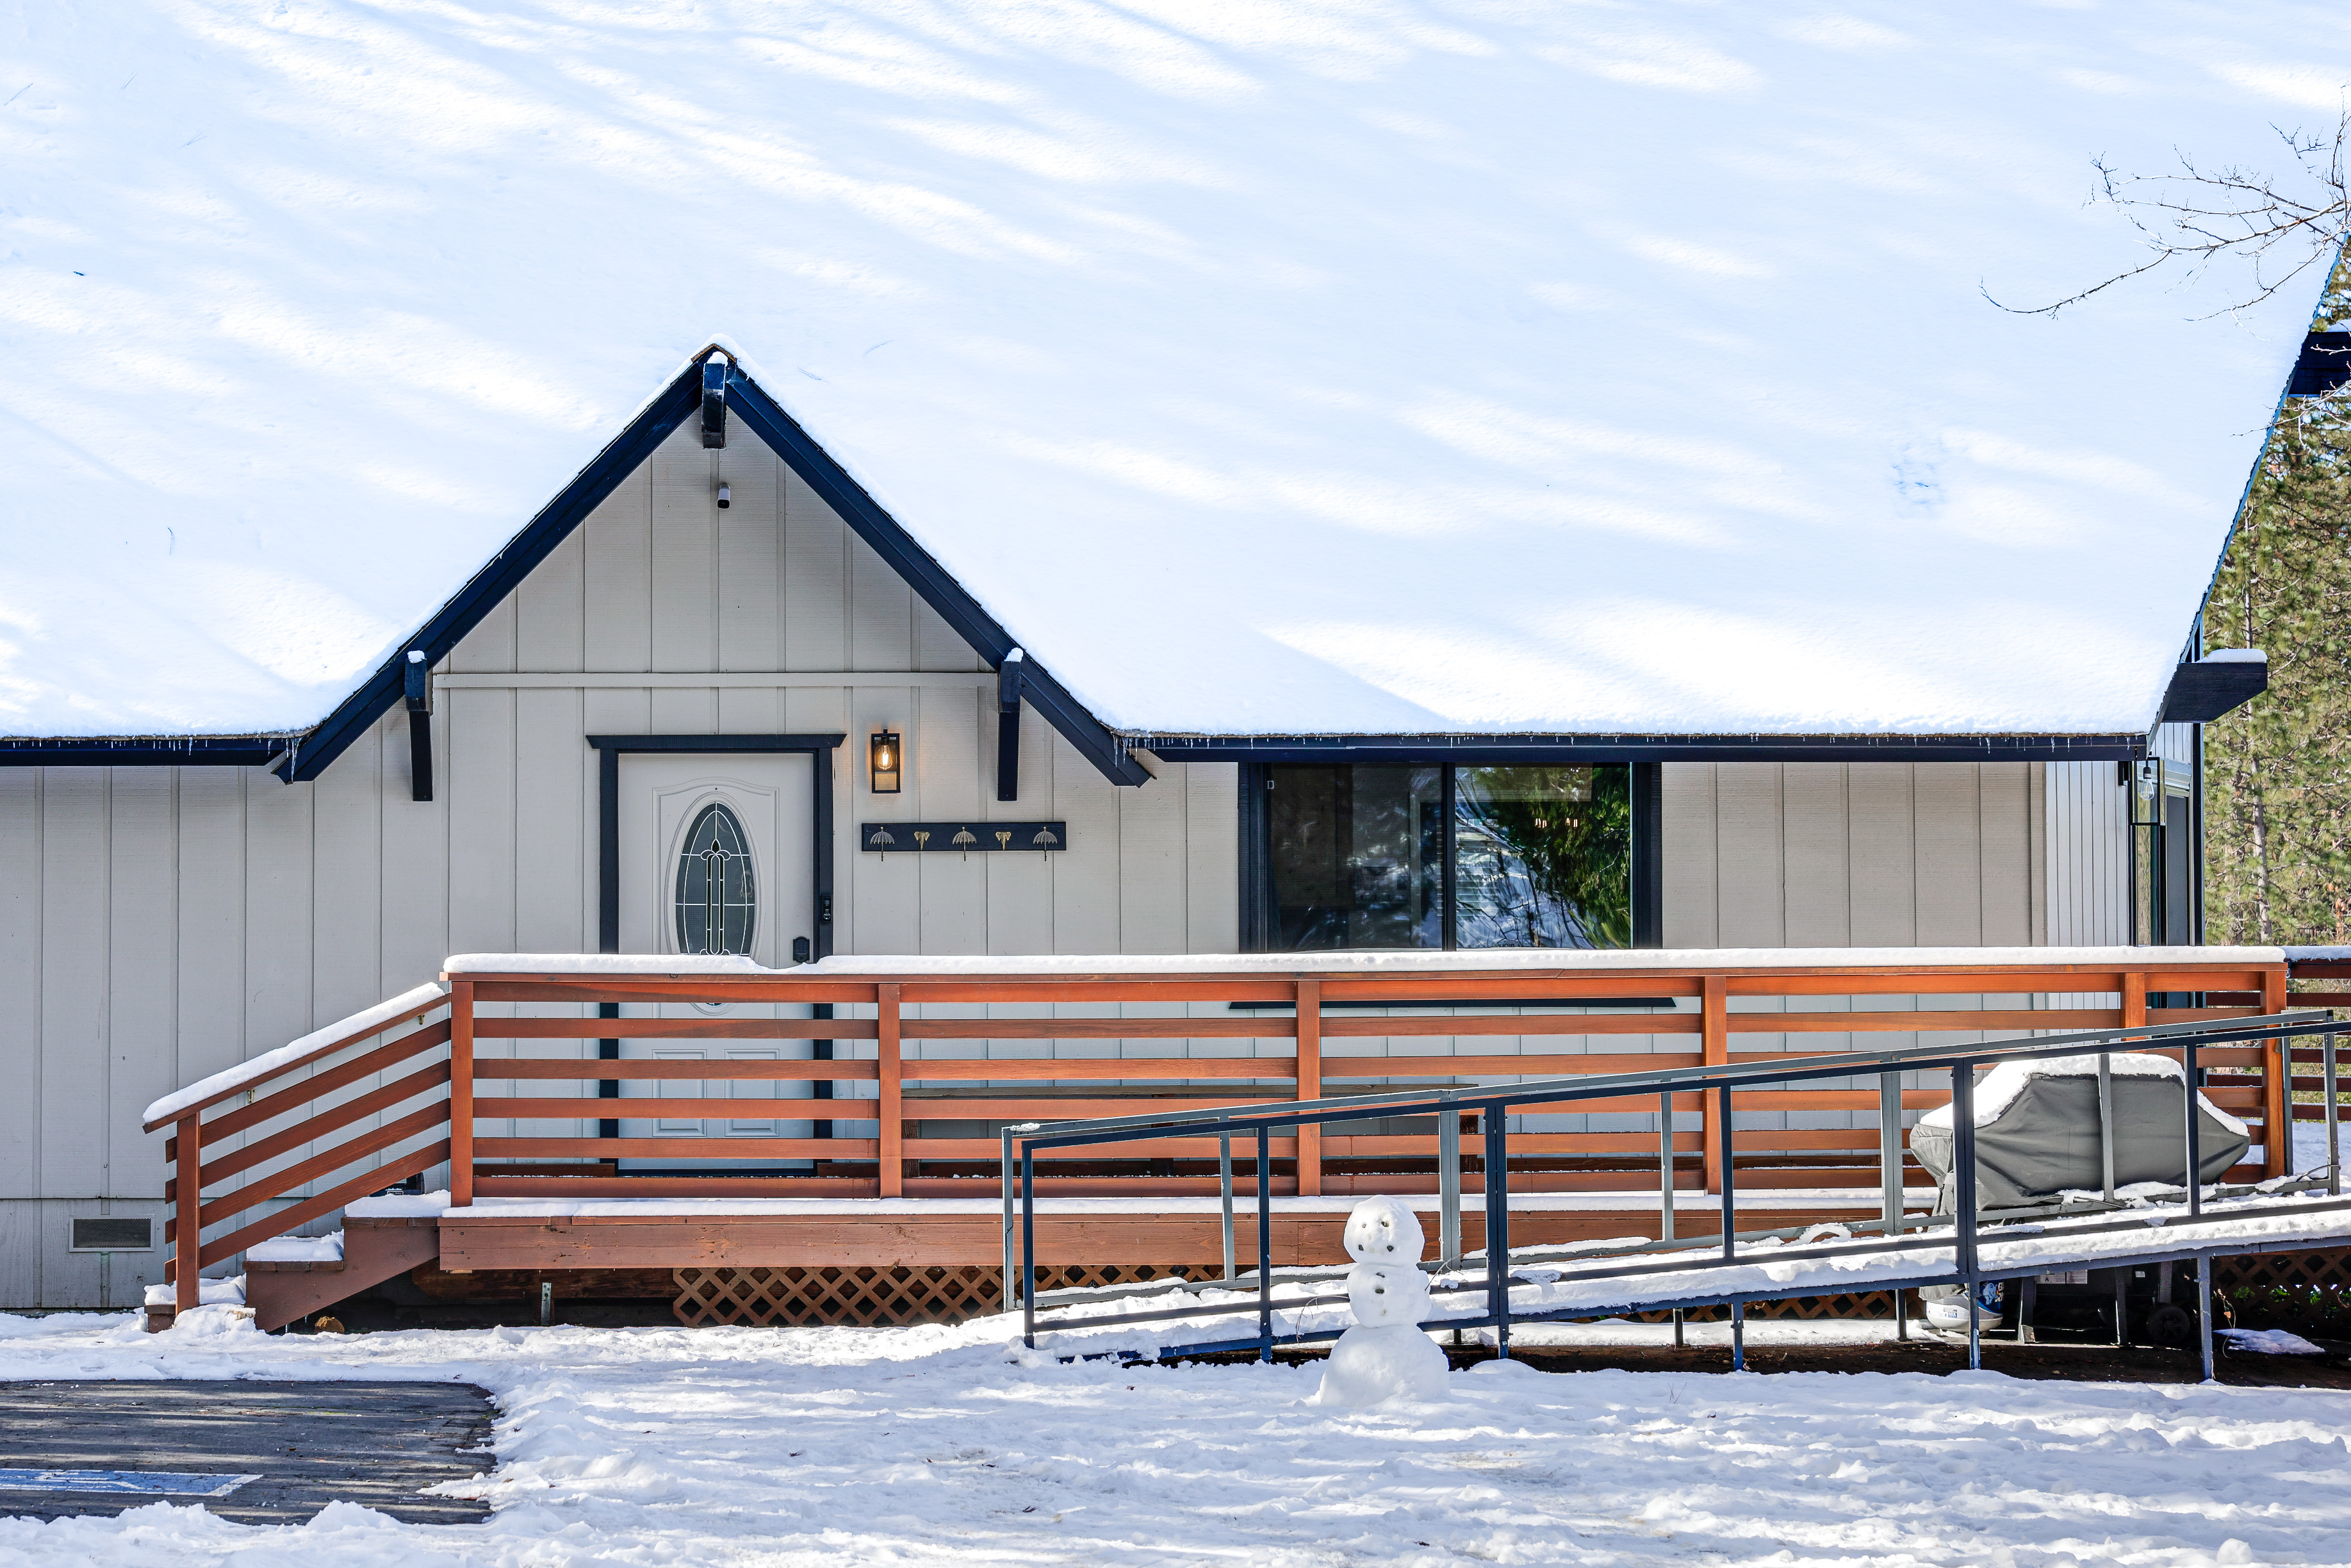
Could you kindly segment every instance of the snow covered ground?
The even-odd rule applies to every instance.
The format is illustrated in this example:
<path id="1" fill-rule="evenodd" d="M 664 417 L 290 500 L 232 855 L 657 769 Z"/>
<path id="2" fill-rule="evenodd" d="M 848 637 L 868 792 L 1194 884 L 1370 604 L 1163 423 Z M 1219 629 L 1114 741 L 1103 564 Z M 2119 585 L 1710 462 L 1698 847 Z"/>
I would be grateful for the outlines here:
<path id="1" fill-rule="evenodd" d="M 1020 1356 L 997 1321 L 952 1329 L 421 1331 L 353 1338 L 261 1336 L 211 1308 L 198 1320 L 151 1337 L 123 1316 L 0 1320 L 0 1376 L 407 1378 L 475 1381 L 497 1396 L 496 1469 L 473 1487 L 498 1511 L 480 1526 L 409 1526 L 342 1504 L 301 1528 L 229 1525 L 194 1508 L 153 1504 L 113 1520 L 0 1521 L 0 1563 L 99 1564 L 739 1563 L 1961 1563 L 2045 1567 L 2351 1563 L 2351 1396 L 2340 1393 L 2020 1382 L 2001 1376 L 1548 1375 L 1510 1365 L 1454 1374 L 1441 1403 L 1342 1413 L 1302 1405 L 1321 1375 L 1315 1367 L 1134 1368 Z"/>

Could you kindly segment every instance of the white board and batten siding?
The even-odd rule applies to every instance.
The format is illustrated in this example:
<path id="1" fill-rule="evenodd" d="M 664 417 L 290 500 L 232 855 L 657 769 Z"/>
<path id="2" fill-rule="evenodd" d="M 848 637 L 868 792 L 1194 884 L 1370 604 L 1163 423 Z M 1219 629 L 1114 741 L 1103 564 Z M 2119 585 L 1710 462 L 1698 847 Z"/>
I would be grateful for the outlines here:
<path id="1" fill-rule="evenodd" d="M 1231 764 L 1157 764 L 1152 785 L 1115 789 L 1032 712 L 1023 714 L 1019 800 L 997 802 L 995 684 L 970 649 L 806 487 L 738 427 L 728 448 L 708 453 L 684 430 L 627 481 L 443 663 L 435 689 L 436 801 L 412 802 L 405 713 L 387 714 L 315 782 L 287 786 L 261 768 L 0 768 L 0 1065 L 19 1091 L 0 1101 L 0 1307 L 127 1306 L 161 1276 L 163 1253 L 79 1255 L 67 1249 L 70 1217 L 162 1216 L 162 1139 L 139 1128 L 153 1099 L 433 977 L 450 951 L 593 951 L 597 941 L 597 768 L 588 734 L 836 732 L 835 945 L 840 952 L 1217 952 L 1238 945 L 1237 770 Z M 854 846 L 860 819 L 1066 819 L 1070 846 L 1050 855 L 867 855 Z M 896 798 L 866 790 L 864 736 L 885 724 L 906 735 L 909 773 Z M 733 505 L 712 504 L 722 478 Z"/>
<path id="2" fill-rule="evenodd" d="M 614 492 L 435 672 L 436 801 L 412 802 L 406 715 L 387 714 L 314 783 L 286 786 L 260 768 L 0 768 L 0 1064 L 17 1091 L 0 1103 L 0 1306 L 125 1306 L 160 1276 L 162 1254 L 74 1255 L 66 1245 L 72 1215 L 161 1214 L 162 1141 L 138 1126 L 151 1100 L 429 978 L 451 951 L 591 951 L 597 943 L 597 764 L 587 734 L 835 733 L 835 951 L 845 953 L 1216 953 L 1238 946 L 1238 770 L 1232 764 L 1156 764 L 1151 785 L 1114 789 L 1032 713 L 1023 715 L 1019 800 L 995 800 L 995 677 L 936 615 L 764 447 L 740 430 L 720 452 L 683 430 Z M 2018 943 L 2107 940 L 2074 919 L 2074 865 L 2120 851 L 2073 841 L 2108 831 L 2092 780 L 2033 765 L 1671 765 L 1665 770 L 1666 933 L 1670 946 Z M 1050 854 L 872 854 L 856 848 L 858 821 L 961 818 L 1066 821 L 1069 847 Z M 1286 1054 L 1280 1040 L 921 1042 L 942 1056 Z M 907 738 L 904 792 L 887 798 L 867 790 L 865 737 L 886 726 Z M 1476 1037 L 1479 1054 L 1579 1049 L 1576 1039 Z M 1334 1041 L 1328 1057 L 1382 1054 L 1384 1040 Z M 1182 1006 L 1135 1004 L 1116 1010 L 1157 1017 Z M 1603 1050 L 1639 1050 L 1638 1037 L 1606 1036 Z"/>

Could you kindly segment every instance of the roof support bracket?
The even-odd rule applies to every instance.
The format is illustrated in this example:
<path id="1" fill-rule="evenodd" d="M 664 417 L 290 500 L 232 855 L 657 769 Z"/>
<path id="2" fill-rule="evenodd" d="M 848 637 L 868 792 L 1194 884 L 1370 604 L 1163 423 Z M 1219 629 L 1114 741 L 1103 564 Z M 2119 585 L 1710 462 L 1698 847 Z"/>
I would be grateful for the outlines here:
<path id="1" fill-rule="evenodd" d="M 999 802 L 1012 802 L 1019 799 L 1019 723 L 1025 653 L 1017 646 L 1007 654 L 999 668 L 999 696 L 997 797 Z"/>
<path id="2" fill-rule="evenodd" d="M 404 672 L 404 703 L 409 718 L 411 748 L 412 801 L 429 802 L 434 800 L 434 765 L 431 720 L 430 664 L 423 649 L 409 649 L 406 653 Z"/>
<path id="3" fill-rule="evenodd" d="M 719 354 L 714 352 L 703 363 L 701 370 L 701 443 L 705 449 L 723 449 L 726 444 L 726 409 L 725 396 L 727 366 Z"/>

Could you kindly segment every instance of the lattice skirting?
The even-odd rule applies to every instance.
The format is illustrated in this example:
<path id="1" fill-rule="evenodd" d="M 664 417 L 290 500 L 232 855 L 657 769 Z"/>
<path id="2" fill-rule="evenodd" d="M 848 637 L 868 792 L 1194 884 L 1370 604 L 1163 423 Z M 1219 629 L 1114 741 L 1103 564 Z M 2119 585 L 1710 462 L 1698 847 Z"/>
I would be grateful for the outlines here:
<path id="1" fill-rule="evenodd" d="M 722 1268 L 674 1270 L 675 1315 L 686 1325 L 892 1325 L 960 1322 L 1003 1310 L 1000 1270 L 988 1266 Z M 2351 1292 L 2351 1251 L 2247 1256 L 2219 1260 L 2214 1269 L 2215 1285 L 2311 1287 Z M 1891 1318 L 1895 1308 L 1890 1292 L 1803 1297 L 1750 1304 L 1750 1317 L 1811 1319 Z M 1040 1269 L 1040 1290 L 1131 1282 L 1176 1275 L 1210 1278 L 1221 1271 L 1219 1264 L 1144 1264 Z M 1698 1322 L 1729 1314 L 1718 1308 L 1690 1313 Z M 1636 1322 L 1666 1322 L 1669 1313 L 1637 1313 Z"/>
<path id="2" fill-rule="evenodd" d="M 987 1266 L 892 1266 L 888 1267 L 795 1267 L 675 1270 L 675 1315 L 686 1326 L 849 1325 L 879 1326 L 958 1322 L 1002 1311 L 1001 1270 Z M 1221 1272 L 1221 1264 L 1081 1265 L 1038 1270 L 1040 1291 L 1123 1283 L 1172 1276 L 1206 1277 Z"/>
<path id="3" fill-rule="evenodd" d="M 2213 1270 L 2214 1285 L 2220 1287 L 2259 1287 L 2313 1288 L 2332 1291 L 2351 1292 L 2351 1251 L 2307 1251 L 2278 1254 L 2243 1256 L 2216 1260 Z"/>

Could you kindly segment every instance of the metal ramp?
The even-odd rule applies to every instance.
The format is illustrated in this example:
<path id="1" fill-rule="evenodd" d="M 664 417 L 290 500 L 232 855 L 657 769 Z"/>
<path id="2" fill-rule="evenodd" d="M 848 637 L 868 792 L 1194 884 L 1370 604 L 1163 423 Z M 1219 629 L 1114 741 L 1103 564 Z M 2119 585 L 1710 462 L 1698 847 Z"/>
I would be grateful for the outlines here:
<path id="1" fill-rule="evenodd" d="M 2210 1262 L 2218 1257 L 2351 1246 L 2351 1203 L 2341 1193 L 2335 1022 L 2325 1012 L 2291 1012 L 2262 1017 L 2043 1036 L 1954 1048 L 1927 1047 L 1431 1091 L 1408 1090 L 1309 1103 L 1007 1127 L 1001 1137 L 1007 1300 L 1020 1302 L 1025 1343 L 1076 1353 L 1108 1331 L 1157 1326 L 1159 1357 L 1252 1349 L 1268 1360 L 1276 1347 L 1332 1341 L 1349 1325 L 1340 1268 L 1235 1270 L 1231 1160 L 1222 1162 L 1227 1280 L 1038 1293 L 1034 1290 L 1037 1152 L 1204 1133 L 1255 1145 L 1257 1257 L 1270 1255 L 1270 1139 L 1277 1129 L 1415 1114 L 1436 1114 L 1444 1129 L 1476 1113 L 1483 1140 L 1484 1233 L 1502 1269 L 1460 1249 L 1461 1177 L 1456 1144 L 1440 1169 L 1440 1258 L 1425 1263 L 1439 1311 L 1423 1328 L 1490 1328 L 1507 1357 L 1512 1324 L 1729 1305 L 1736 1364 L 1743 1364 L 1743 1309 L 1753 1301 L 1853 1291 L 1958 1286 L 1972 1302 L 1983 1283 L 2076 1270 L 2135 1270 L 2192 1263 L 2198 1284 L 2197 1324 L 2207 1376 L 2212 1369 Z M 1509 1115 L 1656 1096 L 1662 1137 L 1671 1139 L 1675 1095 L 1718 1094 L 1723 1148 L 1719 1230 L 1710 1239 L 1674 1238 L 1672 1189 L 1661 1192 L 1664 1238 L 1514 1249 L 1509 1246 Z M 2166 1191 L 2117 1191 L 2109 1060 L 2122 1051 L 2175 1056 L 2185 1092 L 2201 1089 L 2199 1051 L 2226 1045 L 2276 1052 L 2286 1073 L 2296 1040 L 2321 1039 L 2327 1160 L 2314 1172 L 2236 1186 L 2199 1182 L 2202 1094 L 2181 1092 L 2181 1184 Z M 1797 1234 L 1737 1229 L 1732 1094 L 1749 1085 L 1876 1076 L 1881 1087 L 1881 1217 Z M 2103 1188 L 1991 1211 L 1979 1208 L 1976 1092 L 1979 1069 L 2068 1057 L 2095 1057 Z M 1948 1072 L 1951 1088 L 1951 1213 L 1907 1213 L 1901 1175 L 1903 1074 Z M 1980 1366 L 1980 1323 L 1967 1312 L 1970 1366 Z M 1254 1334 L 1218 1334 L 1217 1324 L 1253 1316 Z"/>

